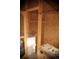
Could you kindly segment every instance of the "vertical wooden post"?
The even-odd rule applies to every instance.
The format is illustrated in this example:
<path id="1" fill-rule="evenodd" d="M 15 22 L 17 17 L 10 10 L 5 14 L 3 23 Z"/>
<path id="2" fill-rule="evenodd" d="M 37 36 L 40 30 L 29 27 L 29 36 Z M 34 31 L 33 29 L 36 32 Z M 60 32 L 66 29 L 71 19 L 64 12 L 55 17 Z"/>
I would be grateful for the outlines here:
<path id="1" fill-rule="evenodd" d="M 26 12 L 23 12 L 24 25 L 24 37 L 25 49 L 25 56 L 28 56 L 28 51 L 27 44 L 28 32 L 28 12 L 24 11 Z"/>
<path id="2" fill-rule="evenodd" d="M 38 7 L 39 5 L 38 15 L 38 30 L 37 43 L 37 54 L 41 45 L 41 40 L 42 28 L 42 13 L 41 15 L 42 9 L 42 1 L 40 0 L 39 3 Z"/>

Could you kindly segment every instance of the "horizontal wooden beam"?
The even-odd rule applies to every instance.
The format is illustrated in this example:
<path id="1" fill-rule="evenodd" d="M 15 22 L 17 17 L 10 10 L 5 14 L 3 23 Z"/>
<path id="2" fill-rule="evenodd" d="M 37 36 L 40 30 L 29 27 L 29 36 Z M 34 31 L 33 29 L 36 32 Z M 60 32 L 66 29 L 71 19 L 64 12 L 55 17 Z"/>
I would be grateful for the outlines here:
<path id="1" fill-rule="evenodd" d="M 30 8 L 25 11 L 34 11 L 39 9 L 38 5 L 37 7 Z"/>
<path id="2" fill-rule="evenodd" d="M 19 12 L 22 14 L 32 11 L 39 10 L 39 6 L 31 8 L 27 8 L 26 10 Z"/>
<path id="3" fill-rule="evenodd" d="M 24 36 L 20 36 L 20 40 L 22 38 L 24 38 Z"/>

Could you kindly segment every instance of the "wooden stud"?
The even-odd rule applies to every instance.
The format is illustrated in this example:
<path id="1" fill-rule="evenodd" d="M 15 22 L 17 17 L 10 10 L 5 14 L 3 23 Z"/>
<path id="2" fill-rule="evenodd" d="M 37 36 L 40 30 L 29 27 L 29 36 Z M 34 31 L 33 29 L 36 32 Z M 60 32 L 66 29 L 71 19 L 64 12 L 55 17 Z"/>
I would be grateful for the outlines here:
<path id="1" fill-rule="evenodd" d="M 25 13 L 23 10 L 22 14 L 23 14 L 24 26 L 24 37 L 25 49 L 25 56 L 29 55 L 28 54 L 27 42 L 28 34 L 28 12 L 25 11 Z"/>
<path id="2" fill-rule="evenodd" d="M 42 1 L 39 1 L 39 5 L 37 6 L 39 6 L 38 15 L 38 30 L 37 43 L 37 54 L 41 45 L 41 40 L 42 28 L 42 16 L 43 18 L 42 14 L 39 13 L 42 12 Z"/>

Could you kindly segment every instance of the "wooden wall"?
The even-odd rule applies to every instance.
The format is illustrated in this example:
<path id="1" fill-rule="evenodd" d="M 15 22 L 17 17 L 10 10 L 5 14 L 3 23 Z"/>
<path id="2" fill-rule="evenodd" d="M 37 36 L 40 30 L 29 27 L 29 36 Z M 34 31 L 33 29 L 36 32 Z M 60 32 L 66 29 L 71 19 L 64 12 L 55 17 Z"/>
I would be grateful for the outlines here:
<path id="1" fill-rule="evenodd" d="M 24 34 L 24 24 L 23 15 L 21 13 L 20 18 L 20 36 L 23 36 Z"/>
<path id="2" fill-rule="evenodd" d="M 31 33 L 35 35 L 37 34 L 38 28 L 38 11 L 31 11 L 33 12 L 29 12 L 28 16 L 29 14 L 29 33 Z"/>
<path id="3" fill-rule="evenodd" d="M 59 48 L 59 13 L 56 9 L 58 8 L 58 6 L 54 4 L 52 6 L 48 5 L 50 4 L 44 3 L 44 13 L 43 11 L 44 15 L 44 19 L 43 17 L 44 22 L 43 25 L 43 30 L 42 28 L 43 32 L 42 30 L 43 37 L 42 35 L 43 39 L 42 40 L 43 42 L 43 44 L 48 43 L 55 46 L 55 47 Z M 48 10 L 49 8 L 49 12 Z M 46 12 L 45 13 L 45 11 L 46 11 Z"/>
<path id="4" fill-rule="evenodd" d="M 44 2 L 43 7 L 43 12 L 40 14 L 43 14 L 42 23 L 42 36 L 41 34 L 42 38 L 41 40 L 42 44 L 48 43 L 55 46 L 55 47 L 59 48 L 59 17 L 58 4 L 55 3 L 51 4 Z M 30 22 L 29 24 L 30 28 L 29 26 L 29 32 L 32 32 L 36 33 L 37 31 L 37 18 L 36 21 L 35 23 L 35 18 L 39 17 L 35 14 L 34 14 L 32 18 L 32 14 L 30 17 L 28 13 L 29 19 L 28 21 Z M 35 3 L 35 4 L 33 3 L 32 2 L 29 6 L 27 4 L 26 8 L 28 6 L 28 8 L 32 8 L 31 7 L 38 6 L 36 5 L 38 3 Z M 35 5 L 33 6 L 33 4 Z M 30 20 L 31 21 L 29 21 L 29 20 Z M 33 20 L 33 21 L 32 22 L 32 20 Z"/>

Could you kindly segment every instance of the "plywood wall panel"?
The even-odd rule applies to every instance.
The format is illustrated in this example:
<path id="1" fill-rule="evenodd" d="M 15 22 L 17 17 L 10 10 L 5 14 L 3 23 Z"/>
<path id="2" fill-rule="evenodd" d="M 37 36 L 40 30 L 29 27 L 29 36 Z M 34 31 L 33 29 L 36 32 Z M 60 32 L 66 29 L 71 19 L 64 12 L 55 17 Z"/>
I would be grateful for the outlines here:
<path id="1" fill-rule="evenodd" d="M 53 7 L 46 3 L 45 2 L 44 13 L 45 11 L 44 16 L 45 21 L 43 22 L 45 22 L 43 26 L 44 26 L 43 31 L 44 38 L 43 42 L 45 42 L 42 44 L 48 43 L 55 46 L 55 47 L 59 48 L 59 12 L 56 10 L 54 8 L 59 8 L 55 6 L 54 7 L 53 9 Z M 49 9 L 51 10 L 46 13 L 45 10 L 46 12 L 48 8 Z M 46 8 L 47 8 L 47 9 L 46 10 Z"/>

